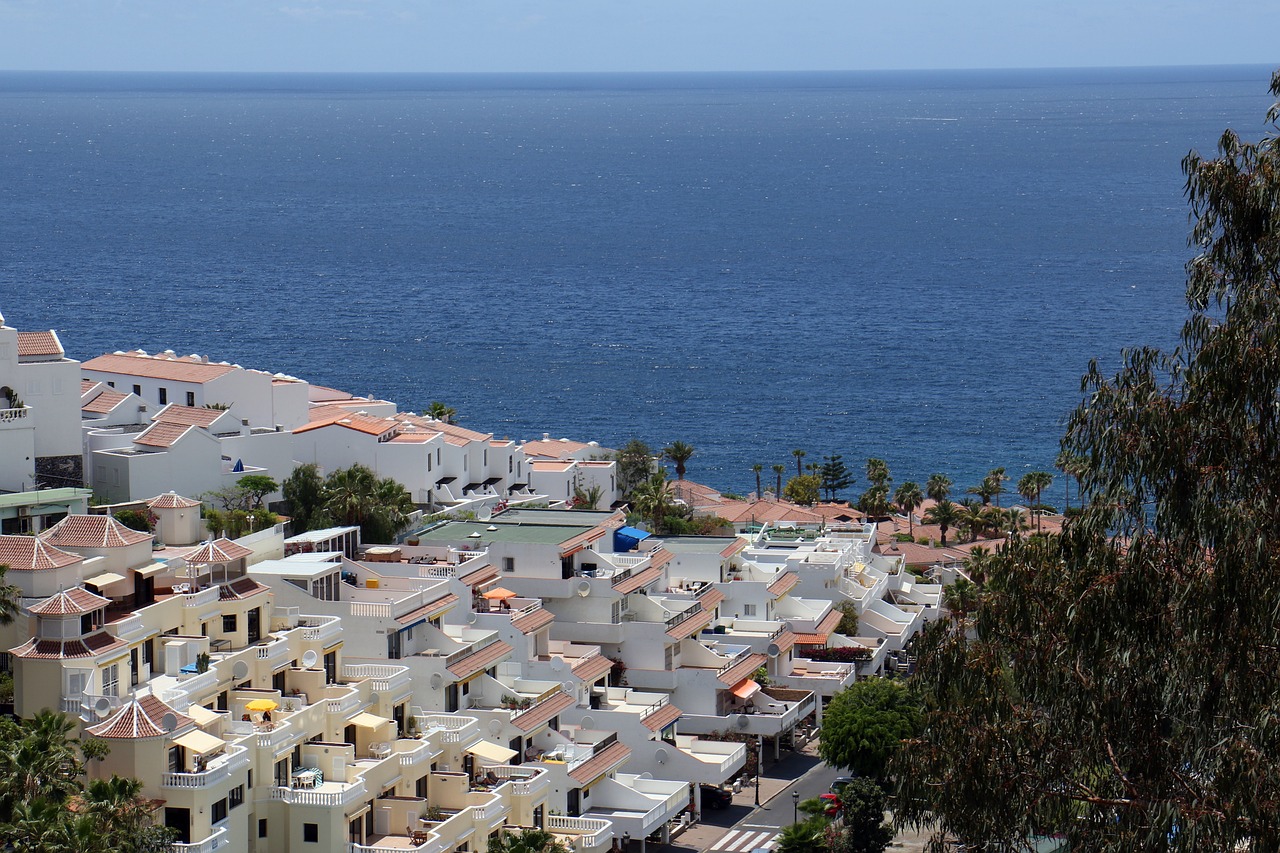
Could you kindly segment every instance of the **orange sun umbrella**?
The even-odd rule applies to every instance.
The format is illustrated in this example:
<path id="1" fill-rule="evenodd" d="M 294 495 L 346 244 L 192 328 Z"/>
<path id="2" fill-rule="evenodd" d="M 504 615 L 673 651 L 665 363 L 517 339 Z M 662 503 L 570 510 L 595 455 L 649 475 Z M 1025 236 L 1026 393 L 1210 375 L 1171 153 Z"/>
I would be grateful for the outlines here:
<path id="1" fill-rule="evenodd" d="M 504 600 L 516 597 L 516 593 L 508 589 L 502 587 L 498 587 L 483 593 L 482 597 L 487 600 Z"/>

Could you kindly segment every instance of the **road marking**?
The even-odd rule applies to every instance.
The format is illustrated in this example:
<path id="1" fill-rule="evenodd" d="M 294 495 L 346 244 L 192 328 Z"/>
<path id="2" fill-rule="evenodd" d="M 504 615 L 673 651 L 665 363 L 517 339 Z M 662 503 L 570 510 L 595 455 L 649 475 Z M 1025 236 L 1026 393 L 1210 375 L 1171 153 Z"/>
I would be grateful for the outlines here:
<path id="1" fill-rule="evenodd" d="M 759 832 L 745 832 L 741 830 L 732 830 L 711 846 L 710 851 L 720 851 L 720 853 L 748 853 L 753 850 L 763 848 L 771 851 L 777 843 L 778 834 L 777 828 L 771 827 L 769 831 Z"/>

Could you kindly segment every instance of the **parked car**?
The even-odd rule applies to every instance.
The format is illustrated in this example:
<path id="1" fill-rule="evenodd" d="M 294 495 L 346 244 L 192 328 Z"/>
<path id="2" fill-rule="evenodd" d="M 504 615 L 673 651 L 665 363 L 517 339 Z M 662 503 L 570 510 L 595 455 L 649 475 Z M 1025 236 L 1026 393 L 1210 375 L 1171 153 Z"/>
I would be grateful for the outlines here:
<path id="1" fill-rule="evenodd" d="M 714 785 L 704 783 L 699 786 L 701 795 L 702 808 L 720 810 L 728 807 L 732 804 L 733 794 L 730 790 Z"/>
<path id="2" fill-rule="evenodd" d="M 851 776 L 838 776 L 832 782 L 829 789 L 830 793 L 838 795 L 840 794 L 840 790 L 846 785 L 854 781 L 855 777 Z"/>

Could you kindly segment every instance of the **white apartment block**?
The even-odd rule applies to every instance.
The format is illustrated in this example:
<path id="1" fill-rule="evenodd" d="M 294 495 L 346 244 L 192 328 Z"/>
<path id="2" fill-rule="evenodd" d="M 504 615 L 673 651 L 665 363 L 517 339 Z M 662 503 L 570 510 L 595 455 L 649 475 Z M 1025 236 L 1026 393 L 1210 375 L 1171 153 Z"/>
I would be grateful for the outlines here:
<path id="1" fill-rule="evenodd" d="M 67 358 L 55 331 L 21 332 L 7 325 L 0 315 L 0 492 L 21 492 L 37 488 L 79 487 L 83 483 L 76 409 L 79 404 L 79 363 Z"/>

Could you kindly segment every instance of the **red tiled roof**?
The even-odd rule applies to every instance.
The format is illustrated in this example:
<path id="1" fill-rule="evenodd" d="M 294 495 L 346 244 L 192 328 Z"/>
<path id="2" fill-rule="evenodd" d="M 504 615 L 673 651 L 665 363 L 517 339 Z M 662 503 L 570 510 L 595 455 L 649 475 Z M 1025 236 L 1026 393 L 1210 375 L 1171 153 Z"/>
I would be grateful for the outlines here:
<path id="1" fill-rule="evenodd" d="M 372 416 L 343 410 L 335 416 L 328 416 L 308 423 L 293 430 L 294 434 L 298 434 L 329 426 L 335 425 L 373 436 L 379 436 L 399 428 L 396 422 L 386 418 Z"/>
<path id="2" fill-rule="evenodd" d="M 0 535 L 0 565 L 6 565 L 12 570 L 31 571 L 61 568 L 82 561 L 80 556 L 62 551 L 33 536 L 15 535 Z"/>
<path id="3" fill-rule="evenodd" d="M 190 424 L 173 423 L 157 421 L 132 439 L 135 444 L 151 447 L 168 448 L 196 427 Z"/>
<path id="4" fill-rule="evenodd" d="M 576 704 L 576 700 L 567 693 L 559 692 L 535 705 L 527 711 L 517 716 L 512 720 L 512 724 L 523 732 L 530 732 L 550 720 L 564 710 Z"/>
<path id="5" fill-rule="evenodd" d="M 269 591 L 269 587 L 261 584 L 251 578 L 240 578 L 228 585 L 220 585 L 220 601 L 238 600 L 247 598 L 253 595 Z"/>
<path id="6" fill-rule="evenodd" d="M 613 584 L 613 588 L 617 593 L 628 594 L 646 586 L 661 577 L 662 569 L 658 567 L 649 567 L 638 573 L 633 574 Z"/>
<path id="7" fill-rule="evenodd" d="M 745 539 L 738 538 L 720 552 L 720 556 L 727 558 L 740 552 L 746 548 L 748 543 Z"/>
<path id="8" fill-rule="evenodd" d="M 437 613 L 442 612 L 460 599 L 457 595 L 451 593 L 432 601 L 416 609 L 397 618 L 397 622 L 401 624 L 407 624 L 415 622 L 421 619 L 429 618 Z"/>
<path id="9" fill-rule="evenodd" d="M 778 646 L 779 652 L 783 653 L 791 649 L 796 644 L 797 635 L 788 628 L 784 629 L 773 642 Z"/>
<path id="10" fill-rule="evenodd" d="M 201 502 L 178 495 L 172 491 L 153 498 L 146 503 L 148 507 L 154 509 L 164 508 L 171 509 L 191 508 L 200 506 Z"/>
<path id="11" fill-rule="evenodd" d="M 473 587 L 479 584 L 492 579 L 498 577 L 499 573 L 496 567 L 490 565 L 486 565 L 467 574 L 459 578 L 462 583 L 468 586 Z"/>
<path id="12" fill-rule="evenodd" d="M 652 731 L 661 731 L 681 716 L 683 712 L 673 704 L 668 703 L 649 715 L 642 718 L 643 724 Z"/>
<path id="13" fill-rule="evenodd" d="M 553 622 L 555 618 L 555 614 L 543 607 L 533 612 L 512 620 L 513 627 L 525 634 L 530 634 Z"/>
<path id="14" fill-rule="evenodd" d="M 513 650 L 512 646 L 502 641 L 497 641 L 479 651 L 465 657 L 448 667 L 449 672 L 458 678 L 466 678 L 489 667 L 503 658 Z"/>
<path id="15" fill-rule="evenodd" d="M 82 411 L 94 414 L 107 414 L 127 398 L 126 394 L 108 388 L 102 391 L 87 403 L 82 406 Z"/>
<path id="16" fill-rule="evenodd" d="M 719 590 L 713 587 L 708 587 L 698 598 L 705 610 L 712 611 L 721 603 L 726 599 L 725 594 Z"/>
<path id="17" fill-rule="evenodd" d="M 45 616 L 53 616 L 89 613 L 103 608 L 110 604 L 110 599 L 97 595 L 81 587 L 75 587 L 69 590 L 60 591 L 54 595 L 30 607 L 29 611 L 33 614 Z"/>
<path id="18" fill-rule="evenodd" d="M 527 441 L 521 446 L 527 458 L 540 457 L 556 460 L 568 458 L 571 454 L 586 449 L 589 445 L 567 439 L 550 439 L 544 440 Z"/>
<path id="19" fill-rule="evenodd" d="M 186 554 L 184 558 L 187 563 L 192 565 L 221 564 L 252 556 L 253 551 L 225 538 L 221 538 L 211 541 L 207 541 Z"/>
<path id="20" fill-rule="evenodd" d="M 153 695 L 149 694 L 122 706 L 116 714 L 96 725 L 86 728 L 87 732 L 97 737 L 112 739 L 133 739 L 165 736 L 194 723 L 194 719 L 177 711 Z M 165 714 L 173 714 L 174 725 L 171 731 L 164 728 Z"/>
<path id="21" fill-rule="evenodd" d="M 69 659 L 93 657 L 129 647 L 127 643 L 104 632 L 100 632 L 84 638 L 63 641 L 33 638 L 22 645 L 10 650 L 11 654 L 24 659 Z"/>
<path id="22" fill-rule="evenodd" d="M 711 622 L 714 614 L 708 611 L 704 611 L 699 614 L 686 619 L 665 632 L 671 639 L 683 639 L 691 636 L 696 633 Z"/>
<path id="23" fill-rule="evenodd" d="M 210 381 L 236 369 L 232 366 L 161 355 L 145 355 L 135 352 L 120 354 L 106 354 L 82 363 L 82 370 L 93 371 L 200 384 Z"/>
<path id="24" fill-rule="evenodd" d="M 808 524 L 821 524 L 824 520 L 823 516 L 808 509 L 785 501 L 759 500 L 752 502 L 727 501 L 716 508 L 716 514 L 729 521 L 737 523 L 744 522 L 787 521 Z"/>
<path id="25" fill-rule="evenodd" d="M 96 381 L 85 378 L 82 378 L 80 389 L 82 394 L 86 393 L 98 384 Z"/>
<path id="26" fill-rule="evenodd" d="M 590 783 L 605 773 L 621 764 L 631 756 L 631 750 L 623 744 L 615 742 L 598 754 L 589 759 L 569 773 L 570 778 L 581 784 Z"/>
<path id="27" fill-rule="evenodd" d="M 124 547 L 153 539 L 151 534 L 130 529 L 111 516 L 101 515 L 82 516 L 72 514 L 39 534 L 41 539 L 57 547 L 76 547 L 93 548 Z"/>
<path id="28" fill-rule="evenodd" d="M 733 686 L 753 673 L 767 662 L 767 655 L 757 653 L 749 655 L 742 661 L 719 674 L 717 679 L 726 686 Z"/>
<path id="29" fill-rule="evenodd" d="M 797 632 L 795 643 L 803 645 L 826 645 L 830 634 L 840 622 L 843 616 L 841 612 L 833 609 L 819 622 L 814 632 Z"/>
<path id="30" fill-rule="evenodd" d="M 655 568 L 662 568 L 669 564 L 674 557 L 673 553 L 659 547 L 650 553 L 651 566 Z"/>
<path id="31" fill-rule="evenodd" d="M 155 422 L 192 425 L 207 428 L 226 413 L 225 410 L 213 409 L 201 407 L 189 407 L 176 404 L 169 404 L 151 419 Z"/>
<path id="32" fill-rule="evenodd" d="M 799 577 L 797 573 L 793 572 L 785 572 L 777 577 L 773 582 L 768 585 L 767 591 L 775 596 L 779 596 L 789 591 L 799 583 Z"/>
<path id="33" fill-rule="evenodd" d="M 579 660 L 572 668 L 572 674 L 586 684 L 592 684 L 611 670 L 613 665 L 612 661 L 603 655 L 597 655 L 590 658 Z"/>
<path id="34" fill-rule="evenodd" d="M 583 533 L 570 538 L 561 543 L 560 546 L 562 556 L 567 556 L 585 547 L 590 543 L 598 540 L 604 537 L 607 531 L 602 527 L 596 527 Z"/>
<path id="35" fill-rule="evenodd" d="M 17 332 L 19 357 L 30 356 L 64 356 L 64 351 L 55 332 L 51 331 L 39 331 Z"/>

